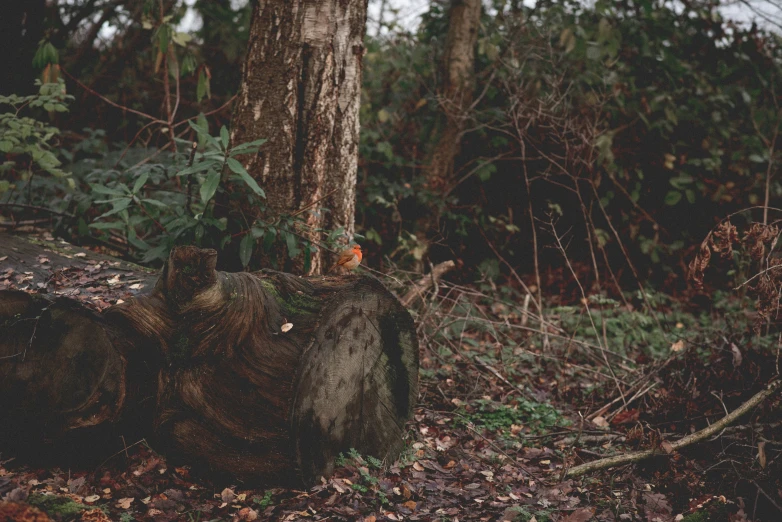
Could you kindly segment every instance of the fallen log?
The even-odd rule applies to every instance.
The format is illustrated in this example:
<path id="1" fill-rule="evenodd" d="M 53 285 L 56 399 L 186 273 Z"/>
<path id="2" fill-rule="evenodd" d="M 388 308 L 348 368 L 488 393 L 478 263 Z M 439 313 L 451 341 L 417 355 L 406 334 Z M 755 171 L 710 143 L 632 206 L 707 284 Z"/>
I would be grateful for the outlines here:
<path id="1" fill-rule="evenodd" d="M 149 428 L 163 452 L 242 480 L 268 484 L 309 483 L 332 470 L 335 456 L 352 448 L 364 454 L 391 459 L 401 447 L 405 423 L 411 415 L 417 395 L 418 348 L 412 319 L 396 298 L 374 279 L 356 276 L 303 278 L 274 271 L 232 274 L 215 271 L 217 252 L 193 247 L 175 248 L 151 293 L 130 298 L 98 315 L 71 300 L 41 297 L 10 291 L 0 292 L 0 420 L 16 422 L 15 436 L 32 436 L 43 426 L 49 439 L 84 428 L 119 425 L 145 410 L 154 410 Z"/>

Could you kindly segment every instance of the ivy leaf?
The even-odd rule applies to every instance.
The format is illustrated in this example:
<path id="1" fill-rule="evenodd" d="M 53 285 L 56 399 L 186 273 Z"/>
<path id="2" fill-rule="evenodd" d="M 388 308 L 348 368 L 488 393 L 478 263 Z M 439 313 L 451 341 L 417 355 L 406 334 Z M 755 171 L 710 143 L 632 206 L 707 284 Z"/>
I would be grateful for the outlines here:
<path id="1" fill-rule="evenodd" d="M 258 195 L 265 198 L 265 192 L 249 174 L 243 166 L 234 158 L 227 158 L 227 164 L 231 171 L 239 175 L 252 190 Z"/>
<path id="2" fill-rule="evenodd" d="M 214 195 L 219 185 L 220 181 L 220 173 L 215 171 L 211 171 L 202 185 L 201 184 L 200 193 L 201 197 L 204 204 L 208 203 Z"/>
<path id="3" fill-rule="evenodd" d="M 239 252 L 240 260 L 243 266 L 243 267 L 247 267 L 251 259 L 253 248 L 255 243 L 252 234 L 248 233 L 244 235 L 244 236 L 240 244 Z"/>

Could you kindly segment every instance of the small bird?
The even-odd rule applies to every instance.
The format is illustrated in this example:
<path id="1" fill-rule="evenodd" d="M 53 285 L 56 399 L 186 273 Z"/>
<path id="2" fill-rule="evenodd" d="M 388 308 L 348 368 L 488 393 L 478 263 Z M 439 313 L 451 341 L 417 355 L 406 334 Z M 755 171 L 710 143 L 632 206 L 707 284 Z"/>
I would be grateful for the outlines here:
<path id="1" fill-rule="evenodd" d="M 355 270 L 359 265 L 363 257 L 360 245 L 355 244 L 352 246 L 342 251 L 337 261 L 328 272 L 329 273 L 339 267 L 349 270 Z"/>

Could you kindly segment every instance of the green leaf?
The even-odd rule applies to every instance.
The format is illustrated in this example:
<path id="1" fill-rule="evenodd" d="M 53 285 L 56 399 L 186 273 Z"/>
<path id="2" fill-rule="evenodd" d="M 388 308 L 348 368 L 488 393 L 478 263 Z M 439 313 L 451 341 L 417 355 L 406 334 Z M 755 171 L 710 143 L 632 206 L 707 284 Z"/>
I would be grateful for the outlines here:
<path id="1" fill-rule="evenodd" d="M 138 177 L 136 181 L 132 190 L 134 194 L 138 193 L 140 189 L 144 186 L 149 177 L 149 172 L 145 172 Z"/>
<path id="2" fill-rule="evenodd" d="M 102 185 L 96 184 L 89 184 L 93 191 L 99 194 L 111 195 L 120 196 L 126 196 L 125 192 L 114 189 L 109 188 Z"/>
<path id="3" fill-rule="evenodd" d="M 88 225 L 91 229 L 92 228 L 100 230 L 109 229 L 119 229 L 124 227 L 124 224 L 120 221 L 115 222 L 98 222 L 92 223 Z"/>
<path id="4" fill-rule="evenodd" d="M 150 246 L 145 242 L 139 238 L 137 236 L 135 229 L 131 227 L 128 230 L 127 238 L 128 242 L 140 250 L 149 250 Z"/>
<path id="5" fill-rule="evenodd" d="M 222 126 L 220 130 L 220 137 L 222 145 L 224 150 L 228 150 L 229 140 L 229 133 L 226 127 Z"/>
<path id="6" fill-rule="evenodd" d="M 5 153 L 7 153 L 11 151 L 13 147 L 13 143 L 11 141 L 5 140 L 0 140 L 0 152 Z"/>
<path id="7" fill-rule="evenodd" d="M 218 141 L 213 137 L 209 135 L 207 123 L 204 116 L 202 120 L 203 113 L 197 118 L 198 124 L 197 124 L 191 120 L 188 121 L 189 126 L 198 133 L 199 141 L 199 145 L 202 146 L 206 144 L 207 142 L 213 146 L 218 149 L 220 148 Z"/>
<path id="8" fill-rule="evenodd" d="M 97 217 L 102 218 L 115 214 L 124 210 L 128 207 L 132 200 L 129 198 L 117 199 L 113 204 L 113 208 L 109 211 Z"/>
<path id="9" fill-rule="evenodd" d="M 286 235 L 286 241 L 289 258 L 293 259 L 293 258 L 297 257 L 301 250 L 298 247 L 298 238 L 292 233 L 288 232 Z"/>
<path id="10" fill-rule="evenodd" d="M 208 127 L 204 126 L 201 122 L 202 112 L 197 119 L 198 124 L 192 120 L 188 120 L 188 125 L 199 134 L 208 134 Z M 206 123 L 205 121 L 202 123 Z"/>
<path id="11" fill-rule="evenodd" d="M 253 238 L 251 233 L 247 233 L 243 238 L 240 244 L 239 251 L 240 260 L 243 266 L 243 267 L 247 267 L 251 259 L 253 249 L 255 242 Z"/>
<path id="12" fill-rule="evenodd" d="M 264 235 L 263 244 L 263 248 L 265 252 L 270 252 L 271 248 L 276 237 L 277 231 L 274 227 L 269 227 L 266 231 Z"/>
<path id="13" fill-rule="evenodd" d="M 227 158 L 227 166 L 235 173 L 239 175 L 252 190 L 261 197 L 265 198 L 265 193 L 256 182 L 249 174 L 243 166 L 234 158 Z"/>
<path id="14" fill-rule="evenodd" d="M 142 202 L 147 203 L 160 208 L 168 209 L 169 205 L 158 200 L 147 198 L 145 198 L 141 200 Z"/>
<path id="15" fill-rule="evenodd" d="M 200 192 L 201 198 L 204 204 L 208 203 L 214 195 L 219 185 L 220 181 L 220 173 L 216 171 L 212 171 L 208 174 L 206 179 L 200 188 Z"/>
<path id="16" fill-rule="evenodd" d="M 167 24 L 164 24 L 160 26 L 158 33 L 158 46 L 159 52 L 165 54 L 168 48 L 171 36 L 172 31 L 171 26 Z"/>
<path id="17" fill-rule="evenodd" d="M 212 160 L 208 160 L 204 161 L 199 161 L 190 166 L 183 169 L 177 172 L 176 176 L 184 176 L 196 173 L 208 171 L 219 166 L 219 162 Z"/>
<path id="18" fill-rule="evenodd" d="M 192 36 L 190 34 L 182 32 L 174 32 L 171 38 L 172 38 L 173 42 L 181 47 L 185 47 L 188 42 L 192 40 Z"/>
<path id="19" fill-rule="evenodd" d="M 679 203 L 682 198 L 682 193 L 678 191 L 669 191 L 666 195 L 664 199 L 665 204 L 669 206 L 673 206 Z"/>
<path id="20" fill-rule="evenodd" d="M 260 139 L 247 143 L 241 144 L 231 149 L 231 156 L 246 154 L 251 153 L 257 153 L 260 146 L 264 144 L 268 140 L 264 139 Z"/>
<path id="21" fill-rule="evenodd" d="M 196 92 L 197 98 L 197 102 L 200 102 L 206 95 L 206 91 L 207 89 L 206 84 L 208 80 L 204 72 L 200 70 L 198 77 L 197 88 Z"/>

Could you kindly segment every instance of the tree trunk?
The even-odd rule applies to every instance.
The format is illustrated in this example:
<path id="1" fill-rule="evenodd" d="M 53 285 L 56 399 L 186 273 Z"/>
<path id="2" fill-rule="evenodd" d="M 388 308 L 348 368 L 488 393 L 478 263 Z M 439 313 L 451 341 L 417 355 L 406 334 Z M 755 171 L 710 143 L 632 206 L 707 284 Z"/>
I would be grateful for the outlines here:
<path id="1" fill-rule="evenodd" d="M 374 279 L 359 276 L 302 278 L 275 271 L 230 274 L 215 271 L 216 251 L 182 247 L 174 249 L 152 293 L 131 298 L 98 316 L 75 301 L 8 291 L 0 291 L 0 425 L 15 427 L 5 433 L 8 438 L 38 443 L 42 429 L 48 439 L 56 440 L 91 428 L 99 440 L 131 423 L 144 437 L 155 431 L 156 448 L 216 472 L 251 482 L 279 485 L 308 483 L 332 471 L 334 457 L 353 448 L 363 454 L 392 459 L 401 446 L 405 423 L 411 415 L 417 395 L 418 347 L 412 318 L 393 295 Z"/>
<path id="2" fill-rule="evenodd" d="M 454 160 L 458 152 L 460 140 L 465 129 L 465 123 L 473 97 L 473 82 L 475 51 L 481 12 L 481 0 L 453 0 L 449 15 L 449 26 L 443 62 L 444 72 L 440 95 L 440 103 L 445 116 L 445 124 L 432 153 L 428 174 L 429 183 L 433 188 L 445 191 L 451 183 Z"/>
<path id="3" fill-rule="evenodd" d="M 233 115 L 231 137 L 233 144 L 264 138 L 268 140 L 257 155 L 244 159 L 244 166 L 266 191 L 267 221 L 282 215 L 290 215 L 301 209 L 324 207 L 330 212 L 310 212 L 306 218 L 308 238 L 317 244 L 322 240 L 317 231 L 343 227 L 349 237 L 353 232 L 359 132 L 359 115 L 363 45 L 367 12 L 367 0 L 267 0 L 255 5 L 241 89 Z M 320 251 L 313 256 L 310 274 L 321 273 L 324 262 Z M 257 209 L 242 209 L 246 216 L 258 217 Z"/>

